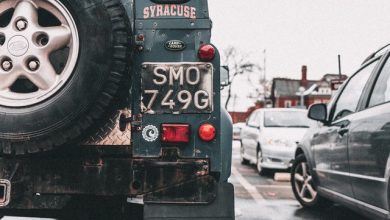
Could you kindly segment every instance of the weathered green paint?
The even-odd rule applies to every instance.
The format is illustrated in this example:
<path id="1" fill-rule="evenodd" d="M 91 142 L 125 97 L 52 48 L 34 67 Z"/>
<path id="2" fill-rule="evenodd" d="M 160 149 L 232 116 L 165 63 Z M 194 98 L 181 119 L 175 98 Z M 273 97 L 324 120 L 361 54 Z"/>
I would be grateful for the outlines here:
<path id="1" fill-rule="evenodd" d="M 214 111 L 209 114 L 181 114 L 177 115 L 169 114 L 143 114 L 140 110 L 141 90 L 140 92 L 141 80 L 142 64 L 146 62 L 200 62 L 197 53 L 201 44 L 206 43 L 210 43 L 212 22 L 209 18 L 207 0 L 191 1 L 183 5 L 197 8 L 197 19 L 163 17 L 144 19 L 143 14 L 144 8 L 155 4 L 150 1 L 140 0 L 136 0 L 134 4 L 136 15 L 134 22 L 134 29 L 135 36 L 140 35 L 144 35 L 143 50 L 135 53 L 135 70 L 133 73 L 133 86 L 132 94 L 134 98 L 132 105 L 132 109 L 135 114 L 142 114 L 142 126 L 153 125 L 159 129 L 162 123 L 187 123 L 191 125 L 192 131 L 191 143 L 184 145 L 179 145 L 175 146 L 180 150 L 180 156 L 184 157 L 201 158 L 210 158 L 211 162 L 211 171 L 220 173 L 225 180 L 230 176 L 231 146 L 231 127 L 227 126 L 231 123 L 226 115 L 221 112 L 220 95 L 220 57 L 218 52 L 212 63 L 214 68 L 213 80 L 214 96 Z M 135 131 L 133 134 L 133 153 L 135 157 L 158 157 L 161 152 L 161 148 L 168 147 L 161 144 L 159 139 L 153 142 L 147 142 L 142 137 L 141 131 Z M 213 123 L 217 129 L 217 139 L 209 143 L 200 140 L 197 134 L 197 130 L 201 124 L 206 122 Z M 164 45 L 168 40 L 180 40 L 186 44 L 186 48 L 182 51 L 167 51 Z M 228 123 L 222 122 L 221 116 Z"/>

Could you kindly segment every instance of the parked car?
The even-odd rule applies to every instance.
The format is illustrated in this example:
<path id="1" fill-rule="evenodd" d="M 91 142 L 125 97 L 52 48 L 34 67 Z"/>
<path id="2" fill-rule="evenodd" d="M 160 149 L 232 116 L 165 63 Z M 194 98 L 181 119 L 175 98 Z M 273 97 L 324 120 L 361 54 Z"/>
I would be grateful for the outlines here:
<path id="1" fill-rule="evenodd" d="M 246 125 L 242 130 L 241 135 L 241 158 L 243 164 L 255 163 L 259 174 L 263 174 L 269 169 L 288 169 L 292 164 L 297 144 L 301 139 L 312 122 L 307 117 L 307 110 L 299 109 L 289 109 L 272 108 L 256 110 L 250 115 Z"/>
<path id="2" fill-rule="evenodd" d="M 320 207 L 332 201 L 340 203 L 374 219 L 389 219 L 390 190 L 389 186 L 390 166 L 390 61 L 388 48 L 379 53 L 375 53 L 368 58 L 357 72 L 345 82 L 328 105 L 322 104 L 316 104 L 310 107 L 308 114 L 309 118 L 319 121 L 319 126 L 310 130 L 296 150 L 294 162 L 291 173 L 291 182 L 293 191 L 296 198 L 304 207 Z"/>
<path id="3" fill-rule="evenodd" d="M 233 124 L 233 140 L 240 140 L 241 138 L 241 131 L 242 129 L 245 125 L 245 123 L 235 123 L 237 124 Z"/>

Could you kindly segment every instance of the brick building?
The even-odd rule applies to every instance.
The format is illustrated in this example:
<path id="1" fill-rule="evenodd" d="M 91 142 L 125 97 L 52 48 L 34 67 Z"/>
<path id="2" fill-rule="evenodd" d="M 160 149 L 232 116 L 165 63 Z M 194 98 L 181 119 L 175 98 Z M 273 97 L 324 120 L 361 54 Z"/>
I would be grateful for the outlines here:
<path id="1" fill-rule="evenodd" d="M 264 108 L 264 102 L 259 101 L 255 103 L 255 105 L 249 108 L 248 109 L 246 112 L 232 112 L 234 111 L 229 112 L 229 113 L 232 118 L 233 123 L 244 122 L 246 122 L 246 120 L 253 111 L 260 108 Z"/>
<path id="2" fill-rule="evenodd" d="M 286 108 L 297 106 L 301 106 L 301 98 L 299 94 L 300 87 L 303 87 L 305 91 L 311 88 L 315 88 L 312 93 L 304 97 L 304 105 L 306 108 L 315 103 L 327 103 L 330 99 L 332 94 L 331 85 L 331 81 L 340 77 L 338 74 L 327 74 L 323 76 L 320 80 L 307 80 L 307 67 L 302 65 L 301 79 L 275 78 L 273 80 L 271 91 L 271 96 L 270 98 L 273 104 L 273 107 Z M 341 79 L 345 80 L 348 76 L 342 75 Z"/>

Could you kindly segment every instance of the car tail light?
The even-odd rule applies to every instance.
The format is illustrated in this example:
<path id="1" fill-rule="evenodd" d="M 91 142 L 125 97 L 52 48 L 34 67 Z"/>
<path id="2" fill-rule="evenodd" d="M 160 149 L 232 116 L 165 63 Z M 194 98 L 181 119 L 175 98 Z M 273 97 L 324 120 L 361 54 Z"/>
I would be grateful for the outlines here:
<path id="1" fill-rule="evenodd" d="M 204 124 L 199 127 L 199 136 L 201 140 L 209 142 L 213 140 L 216 136 L 216 130 L 214 126 L 210 124 Z"/>
<path id="2" fill-rule="evenodd" d="M 212 61 L 214 59 L 215 55 L 215 49 L 212 45 L 208 44 L 203 44 L 205 45 L 201 45 L 198 52 L 198 55 L 201 61 Z"/>
<path id="3" fill-rule="evenodd" d="M 163 124 L 162 127 L 162 140 L 163 142 L 178 143 L 188 143 L 189 141 L 190 128 L 188 124 Z"/>

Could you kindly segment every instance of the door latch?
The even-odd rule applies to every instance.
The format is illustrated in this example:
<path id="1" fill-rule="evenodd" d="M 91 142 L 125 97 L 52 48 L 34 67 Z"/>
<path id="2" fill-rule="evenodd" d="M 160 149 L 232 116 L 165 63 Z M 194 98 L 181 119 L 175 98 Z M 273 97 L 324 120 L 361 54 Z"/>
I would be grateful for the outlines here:
<path id="1" fill-rule="evenodd" d="M 120 117 L 119 121 L 119 125 L 120 131 L 124 132 L 125 131 L 128 124 L 130 123 L 131 125 L 131 130 L 134 131 L 140 131 L 142 126 L 142 114 L 140 114 L 132 115 L 131 117 L 127 117 L 125 114 L 121 114 Z"/>

